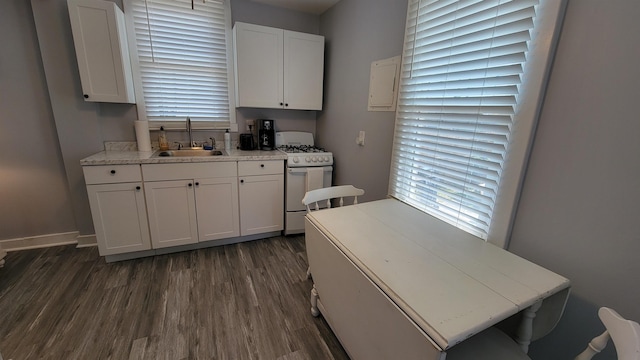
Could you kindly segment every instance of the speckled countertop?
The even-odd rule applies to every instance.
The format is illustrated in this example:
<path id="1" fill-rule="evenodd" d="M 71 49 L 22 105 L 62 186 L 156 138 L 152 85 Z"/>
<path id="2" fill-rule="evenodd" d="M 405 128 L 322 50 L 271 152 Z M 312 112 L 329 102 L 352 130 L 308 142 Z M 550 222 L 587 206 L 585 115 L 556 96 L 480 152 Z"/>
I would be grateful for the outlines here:
<path id="1" fill-rule="evenodd" d="M 227 151 L 222 150 L 225 155 L 215 156 L 183 157 L 153 157 L 156 151 L 146 152 L 138 152 L 134 146 L 128 146 L 116 143 L 105 143 L 105 150 L 80 160 L 81 166 L 114 165 L 139 164 L 170 163 L 212 162 L 230 161 L 269 160 L 287 160 L 287 154 L 278 150 L 268 151 L 256 150 L 252 151 L 234 150 Z"/>

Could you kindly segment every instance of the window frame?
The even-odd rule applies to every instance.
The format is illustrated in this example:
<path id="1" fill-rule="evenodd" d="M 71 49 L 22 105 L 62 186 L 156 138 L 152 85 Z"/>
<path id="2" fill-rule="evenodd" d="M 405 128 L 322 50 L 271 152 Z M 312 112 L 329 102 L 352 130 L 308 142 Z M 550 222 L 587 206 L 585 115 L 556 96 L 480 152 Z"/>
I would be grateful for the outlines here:
<path id="1" fill-rule="evenodd" d="M 545 93 L 549 74 L 566 7 L 566 0 L 540 0 L 529 45 L 528 58 L 525 63 L 521 89 L 519 94 L 512 126 L 509 143 L 497 192 L 486 241 L 503 248 L 507 247 L 529 155 L 537 123 Z M 389 194 L 393 194 L 394 173 L 393 169 L 397 155 L 395 141 L 399 127 L 398 120 L 401 106 L 399 101 L 396 113 L 396 125 L 394 133 L 394 143 L 391 164 L 389 186 Z M 406 38 L 408 28 L 417 24 L 409 22 L 411 11 L 411 3 L 419 2 L 424 0 L 409 0 L 405 33 Z M 407 53 L 408 43 L 405 39 L 403 54 Z M 401 89 L 405 79 L 401 79 Z"/>
<path id="2" fill-rule="evenodd" d="M 139 120 L 147 120 L 149 125 L 149 130 L 159 130 L 161 126 L 166 130 L 184 130 L 186 121 L 168 120 L 148 119 L 145 103 L 145 99 L 139 62 L 138 59 L 138 52 L 133 15 L 133 12 L 127 9 L 131 9 L 133 0 L 123 0 L 123 5 L 124 9 L 127 33 L 127 37 L 134 83 L 134 87 L 138 117 Z M 232 19 L 230 0 L 207 0 L 221 2 L 225 5 L 225 27 L 227 70 L 227 87 L 229 106 L 229 122 L 220 121 L 191 119 L 192 129 L 197 130 L 228 130 L 232 132 L 238 132 L 238 127 L 236 119 L 235 96 L 235 90 L 233 46 Z"/>

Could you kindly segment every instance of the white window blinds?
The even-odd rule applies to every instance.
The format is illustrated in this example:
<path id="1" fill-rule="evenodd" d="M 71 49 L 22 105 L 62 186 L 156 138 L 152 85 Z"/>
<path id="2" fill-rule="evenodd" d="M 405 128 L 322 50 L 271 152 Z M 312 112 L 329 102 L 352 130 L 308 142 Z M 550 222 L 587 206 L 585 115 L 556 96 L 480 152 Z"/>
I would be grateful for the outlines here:
<path id="1" fill-rule="evenodd" d="M 410 0 L 408 12 L 390 180 L 390 195 L 477 236 L 487 240 L 503 178 L 505 161 L 509 155 L 514 125 L 518 120 L 522 100 L 526 90 L 529 69 L 527 63 L 531 56 L 531 42 L 539 15 L 538 0 L 484 0 L 480 1 L 424 0 Z"/>
<path id="2" fill-rule="evenodd" d="M 230 23 L 227 4 L 220 0 L 195 1 L 187 0 L 127 0 L 125 10 L 132 19 L 129 24 L 133 24 L 138 58 L 138 77 L 143 95 L 143 112 L 148 120 L 183 121 L 188 117 L 195 121 L 208 120 L 228 126 L 230 121 L 229 72 L 230 36 L 229 38 Z"/>

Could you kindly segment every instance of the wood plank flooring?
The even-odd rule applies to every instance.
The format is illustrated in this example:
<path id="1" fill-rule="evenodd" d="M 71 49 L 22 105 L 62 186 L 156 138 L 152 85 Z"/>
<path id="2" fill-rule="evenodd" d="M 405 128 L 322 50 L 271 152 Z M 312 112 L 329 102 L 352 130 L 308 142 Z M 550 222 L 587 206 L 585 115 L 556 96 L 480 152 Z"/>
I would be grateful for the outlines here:
<path id="1" fill-rule="evenodd" d="M 313 318 L 310 314 L 309 294 L 312 283 L 305 277 L 307 265 L 303 236 L 272 238 L 237 244 L 107 264 L 94 248 L 76 249 L 73 245 L 8 253 L 5 267 L 0 269 L 0 350 L 5 360 L 42 359 L 271 359 L 287 360 L 310 359 L 349 359 L 323 318 Z"/>

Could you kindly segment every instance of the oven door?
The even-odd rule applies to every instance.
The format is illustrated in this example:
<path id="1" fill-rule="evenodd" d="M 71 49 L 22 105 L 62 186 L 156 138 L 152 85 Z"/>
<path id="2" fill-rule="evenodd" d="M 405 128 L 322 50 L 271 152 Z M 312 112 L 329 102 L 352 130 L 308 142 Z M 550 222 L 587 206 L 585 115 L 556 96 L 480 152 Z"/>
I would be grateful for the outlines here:
<path id="1" fill-rule="evenodd" d="M 306 192 L 307 184 L 307 171 L 311 168 L 303 167 L 298 168 L 287 168 L 286 189 L 286 211 L 306 211 L 306 207 L 302 204 L 302 200 Z M 322 187 L 330 187 L 332 184 L 332 176 L 333 166 L 322 166 L 323 176 Z"/>
<path id="2" fill-rule="evenodd" d="M 307 185 L 309 182 L 308 173 L 308 169 L 322 169 L 322 187 L 328 187 L 332 185 L 332 166 L 326 166 L 324 167 L 316 167 L 310 168 L 304 167 L 287 169 L 286 188 L 286 210 L 284 234 L 287 235 L 304 233 L 304 219 L 306 212 L 306 208 L 302 203 L 302 199 L 306 193 Z M 319 185 L 319 179 L 312 179 L 314 184 Z"/>

